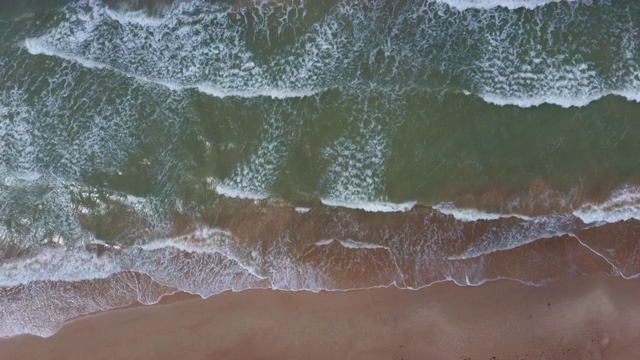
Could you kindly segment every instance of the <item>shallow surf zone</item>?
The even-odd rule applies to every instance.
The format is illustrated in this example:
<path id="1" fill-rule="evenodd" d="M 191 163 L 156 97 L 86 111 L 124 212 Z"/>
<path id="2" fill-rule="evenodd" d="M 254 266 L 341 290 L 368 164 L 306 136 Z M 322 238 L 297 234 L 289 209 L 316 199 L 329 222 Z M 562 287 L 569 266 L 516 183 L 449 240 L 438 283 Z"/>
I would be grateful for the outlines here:
<path id="1" fill-rule="evenodd" d="M 510 279 L 532 285 L 541 285 L 558 278 L 583 274 L 606 274 L 628 278 L 637 277 L 640 272 L 638 237 L 640 233 L 637 192 L 628 187 L 617 192 L 604 202 L 584 204 L 577 211 L 538 215 L 498 214 L 446 204 L 433 207 L 418 205 L 401 212 L 372 212 L 317 204 L 303 211 L 277 200 L 261 200 L 222 199 L 216 207 L 197 215 L 176 215 L 177 222 L 161 231 L 126 245 L 88 239 L 81 244 L 50 243 L 4 260 L 0 266 L 0 303 L 4 309 L 0 335 L 10 336 L 26 333 L 48 336 L 56 332 L 65 321 L 81 315 L 127 305 L 134 302 L 153 304 L 166 294 L 183 291 L 207 297 L 226 291 L 265 288 L 289 291 L 345 290 L 394 286 L 404 289 L 418 289 L 437 282 L 452 281 L 459 285 L 477 285 L 497 279 Z M 620 217 L 621 208 L 627 216 Z"/>

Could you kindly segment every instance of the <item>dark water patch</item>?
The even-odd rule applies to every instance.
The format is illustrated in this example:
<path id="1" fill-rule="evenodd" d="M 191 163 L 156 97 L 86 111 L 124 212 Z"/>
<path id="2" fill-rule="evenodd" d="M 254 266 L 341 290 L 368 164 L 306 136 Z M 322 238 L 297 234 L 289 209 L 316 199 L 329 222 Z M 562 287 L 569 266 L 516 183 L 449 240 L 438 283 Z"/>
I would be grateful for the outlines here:
<path id="1" fill-rule="evenodd" d="M 47 11 L 53 8 L 60 8 L 75 0 L 24 0 L 20 1 L 6 0 L 0 0 L 0 21 L 6 21 L 8 22 L 27 15 L 39 13 Z"/>

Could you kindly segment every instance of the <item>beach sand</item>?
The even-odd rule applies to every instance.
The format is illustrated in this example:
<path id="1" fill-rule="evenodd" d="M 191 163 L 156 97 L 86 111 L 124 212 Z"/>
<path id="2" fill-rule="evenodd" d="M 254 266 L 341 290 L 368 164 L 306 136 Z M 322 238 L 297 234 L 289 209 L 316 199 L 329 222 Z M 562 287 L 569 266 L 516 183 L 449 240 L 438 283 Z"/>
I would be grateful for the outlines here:
<path id="1" fill-rule="evenodd" d="M 166 297 L 157 305 L 131 307 L 83 317 L 70 322 L 52 337 L 21 336 L 0 340 L 1 359 L 269 359 L 637 359 L 640 348 L 640 281 L 602 276 L 580 276 L 559 280 L 541 287 L 534 287 L 508 280 L 495 281 L 474 287 L 462 287 L 443 282 L 417 291 L 387 288 L 342 292 L 291 292 L 267 290 L 252 290 L 234 293 L 228 292 L 203 300 L 198 297 L 182 293 Z"/>

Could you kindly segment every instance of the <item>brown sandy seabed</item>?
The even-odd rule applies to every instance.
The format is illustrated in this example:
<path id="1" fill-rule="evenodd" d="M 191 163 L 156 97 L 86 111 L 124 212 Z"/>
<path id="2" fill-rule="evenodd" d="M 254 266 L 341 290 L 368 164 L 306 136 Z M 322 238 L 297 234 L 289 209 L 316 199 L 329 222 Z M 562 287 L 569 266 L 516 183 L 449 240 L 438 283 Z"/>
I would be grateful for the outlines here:
<path id="1" fill-rule="evenodd" d="M 214 209 L 200 213 L 198 218 L 176 213 L 170 233 L 162 234 L 186 245 L 206 244 L 207 229 L 223 229 L 231 234 L 232 254 L 239 263 L 252 264 L 254 273 L 237 274 L 227 257 L 182 250 L 159 254 L 157 267 L 173 261 L 173 271 L 190 273 L 190 264 L 210 264 L 196 269 L 207 279 L 226 278 L 229 283 L 210 292 L 198 292 L 198 284 L 186 289 L 171 283 L 170 278 L 132 269 L 101 279 L 74 282 L 44 281 L 0 290 L 2 319 L 35 323 L 49 320 L 56 324 L 80 315 L 51 337 L 19 336 L 0 341 L 0 359 L 186 358 L 203 359 L 363 358 L 371 359 L 640 359 L 640 347 L 634 345 L 640 331 L 640 280 L 628 280 L 640 272 L 640 221 L 631 220 L 608 224 L 586 224 L 568 214 L 586 200 L 575 192 L 567 195 L 534 183 L 526 194 L 513 199 L 494 191 L 478 197 L 466 196 L 455 202 L 485 208 L 498 208 L 529 215 L 550 214 L 550 225 L 529 225 L 533 221 L 512 217 L 466 223 L 422 205 L 404 213 L 372 213 L 315 204 L 305 213 L 279 201 L 219 200 Z M 289 289 L 370 289 L 321 293 L 254 290 L 218 294 L 205 300 L 178 292 L 182 289 L 208 296 L 230 289 L 268 288 Z M 115 258 L 125 250 L 107 245 L 91 245 L 88 250 Z M 114 310 L 87 316 L 81 315 L 141 302 L 149 305 L 165 295 L 176 293 L 153 306 Z M 445 280 L 471 285 L 502 277 L 545 286 L 531 286 L 505 280 L 461 287 Z M 516 246 L 500 242 L 520 233 L 533 238 Z M 125 211 L 111 228 L 134 226 Z M 83 226 L 94 231 L 97 224 L 86 218 Z M 300 272 L 295 276 L 281 276 L 292 269 Z M 562 232 L 551 236 L 547 230 L 560 228 Z M 301 269 L 317 274 L 309 278 Z M 289 263 L 278 262 L 279 257 L 288 259 Z M 159 234 L 145 234 L 154 239 Z"/>

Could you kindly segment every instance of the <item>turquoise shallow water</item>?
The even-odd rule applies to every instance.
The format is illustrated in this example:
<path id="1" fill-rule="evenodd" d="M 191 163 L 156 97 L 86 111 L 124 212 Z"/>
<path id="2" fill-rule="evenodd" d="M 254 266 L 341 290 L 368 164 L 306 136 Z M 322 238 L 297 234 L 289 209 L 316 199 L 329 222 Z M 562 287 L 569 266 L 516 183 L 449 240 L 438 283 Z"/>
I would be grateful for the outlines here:
<path id="1" fill-rule="evenodd" d="M 425 261 L 419 250 L 427 246 L 430 258 L 460 259 L 523 246 L 538 239 L 575 233 L 586 227 L 640 218 L 640 137 L 640 4 L 633 1 L 471 1 L 297 1 L 247 6 L 213 1 L 137 2 L 85 0 L 13 3 L 0 1 L 0 253 L 0 284 L 5 290 L 49 280 L 70 282 L 105 278 L 126 270 L 149 275 L 154 283 L 185 290 L 184 278 L 169 279 L 148 269 L 172 268 L 176 274 L 198 273 L 221 264 L 221 271 L 188 289 L 214 293 L 233 287 L 330 288 L 335 279 L 330 263 L 289 256 L 288 243 L 374 250 L 387 247 L 393 258 L 367 258 L 363 263 L 402 263 L 397 256 L 412 258 L 416 274 L 409 276 L 400 264 L 401 284 L 417 287 L 442 278 L 422 273 L 439 267 L 450 269 L 437 275 L 457 279 L 465 265 Z M 225 259 L 170 263 L 171 256 L 141 260 L 165 247 L 193 254 L 225 254 Z M 495 221 L 481 238 L 470 236 L 464 223 Z M 271 217 L 264 234 L 249 231 L 254 212 Z M 422 206 L 434 206 L 438 214 L 431 226 Z M 275 281 L 273 267 L 292 275 Z M 358 232 L 376 220 L 383 228 Z M 411 209 L 416 203 L 423 209 L 402 213 L 377 214 Z M 296 207 L 303 221 L 282 209 Z M 424 229 L 411 227 L 424 214 Z M 196 231 L 198 247 L 185 234 Z M 478 271 L 476 281 L 495 276 Z M 441 250 L 455 242 L 455 250 Z"/>

